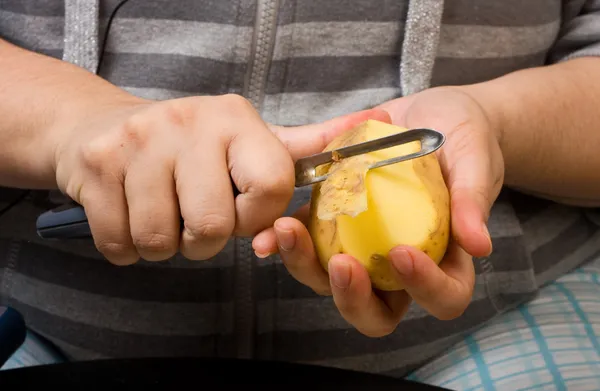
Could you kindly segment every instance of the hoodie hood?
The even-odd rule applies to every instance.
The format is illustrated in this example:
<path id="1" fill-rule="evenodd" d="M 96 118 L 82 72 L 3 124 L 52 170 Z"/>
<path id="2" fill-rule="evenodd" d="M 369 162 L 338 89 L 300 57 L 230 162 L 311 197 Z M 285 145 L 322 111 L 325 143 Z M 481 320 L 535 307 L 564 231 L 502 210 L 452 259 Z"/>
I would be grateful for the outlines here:
<path id="1" fill-rule="evenodd" d="M 72 63 L 96 74 L 99 58 L 99 0 L 65 0 L 64 50 L 63 55 L 63 60 Z"/>
<path id="2" fill-rule="evenodd" d="M 400 77 L 401 89 L 404 96 L 416 93 L 429 88 L 438 47 L 444 6 L 444 0 L 411 0 L 409 4 L 400 67 Z"/>
<path id="3" fill-rule="evenodd" d="M 439 41 L 440 29 L 445 0 L 410 0 L 405 27 L 405 31 L 399 68 L 400 76 L 400 86 L 403 96 L 411 95 L 428 88 L 430 84 Z M 99 0 L 65 0 L 64 53 L 62 59 L 95 73 L 98 67 L 100 42 L 99 35 Z"/>

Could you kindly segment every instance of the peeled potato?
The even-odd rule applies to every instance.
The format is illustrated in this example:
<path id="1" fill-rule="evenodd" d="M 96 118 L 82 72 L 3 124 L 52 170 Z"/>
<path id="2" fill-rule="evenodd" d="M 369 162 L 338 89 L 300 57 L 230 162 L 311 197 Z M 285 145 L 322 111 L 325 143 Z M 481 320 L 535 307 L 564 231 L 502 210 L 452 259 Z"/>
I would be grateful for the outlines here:
<path id="1" fill-rule="evenodd" d="M 449 239 L 450 219 L 449 193 L 435 154 L 430 154 L 419 158 L 369 170 L 369 164 L 386 159 L 419 151 L 419 141 L 344 159 L 317 168 L 317 175 L 330 174 L 326 180 L 314 186 L 311 199 L 310 218 L 308 227 L 321 263 L 325 270 L 331 257 L 337 254 L 348 254 L 357 259 L 366 269 L 375 288 L 386 291 L 404 290 L 393 276 L 390 262 L 387 258 L 388 251 L 399 245 L 412 246 L 426 253 L 438 265 L 446 251 Z M 407 129 L 370 119 L 333 140 L 324 150 L 332 150 L 401 132 Z"/>

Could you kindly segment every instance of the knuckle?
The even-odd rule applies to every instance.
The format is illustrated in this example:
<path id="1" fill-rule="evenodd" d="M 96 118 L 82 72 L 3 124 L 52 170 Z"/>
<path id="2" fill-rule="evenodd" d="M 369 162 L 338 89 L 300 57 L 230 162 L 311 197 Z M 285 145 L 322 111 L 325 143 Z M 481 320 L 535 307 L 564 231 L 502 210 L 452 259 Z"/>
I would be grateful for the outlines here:
<path id="1" fill-rule="evenodd" d="M 108 163 L 116 161 L 117 153 L 114 143 L 110 142 L 107 138 L 102 137 L 92 140 L 81 147 L 81 159 L 83 164 L 86 168 L 91 169 L 95 172 L 103 171 Z"/>
<path id="2" fill-rule="evenodd" d="M 118 128 L 116 133 L 117 135 L 116 139 L 112 146 L 115 148 L 120 148 L 125 145 L 136 148 L 142 148 L 147 144 L 151 131 L 152 127 L 146 118 L 144 114 L 136 113 L 123 122 Z"/>
<path id="3" fill-rule="evenodd" d="M 219 96 L 215 99 L 213 108 L 217 109 L 222 113 L 224 117 L 229 119 L 230 123 L 234 123 L 241 120 L 248 121 L 261 121 L 261 119 L 251 102 L 241 95 L 233 94 L 227 94 Z M 244 131 L 244 127 L 240 128 L 235 126 L 233 127 L 237 129 L 236 134 Z"/>
<path id="4" fill-rule="evenodd" d="M 110 261 L 117 264 L 126 263 L 130 262 L 134 258 L 132 248 L 127 244 L 110 241 L 99 241 L 96 243 L 96 247 L 100 253 L 102 253 Z"/>
<path id="5" fill-rule="evenodd" d="M 122 160 L 124 146 L 137 148 L 138 149 L 142 147 L 146 144 L 148 137 L 148 128 L 137 124 L 137 119 L 128 119 L 108 133 L 95 138 L 81 146 L 80 158 L 84 166 L 95 171 L 102 172 L 113 166 Z"/>
<path id="6" fill-rule="evenodd" d="M 240 95 L 231 93 L 229 94 L 220 95 L 219 99 L 220 103 L 224 105 L 224 107 L 232 111 L 245 110 L 254 110 L 253 106 L 247 99 Z"/>
<path id="7" fill-rule="evenodd" d="M 199 100 L 196 96 L 195 97 L 187 98 L 172 100 L 163 103 L 161 113 L 168 123 L 174 125 L 179 128 L 192 128 L 188 126 L 195 120 L 198 110 L 199 104 Z"/>
<path id="8" fill-rule="evenodd" d="M 175 244 L 176 240 L 174 236 L 155 232 L 149 233 L 144 233 L 134 236 L 134 244 L 138 251 L 145 253 L 171 253 L 175 251 Z"/>
<path id="9" fill-rule="evenodd" d="M 225 216 L 215 213 L 205 214 L 201 217 L 197 219 L 185 222 L 185 230 L 193 237 L 199 239 L 221 239 L 228 238 L 231 234 L 233 230 L 233 221 Z"/>
<path id="10" fill-rule="evenodd" d="M 253 185 L 248 191 L 251 192 L 262 198 L 276 200 L 280 200 L 289 198 L 293 195 L 294 189 L 294 178 L 293 174 L 283 170 L 279 172 L 266 175 L 264 177 L 260 182 Z"/>
<path id="11" fill-rule="evenodd" d="M 108 254 L 115 256 L 124 255 L 128 255 L 130 252 L 130 248 L 126 244 L 108 241 L 99 241 L 96 246 L 101 253 Z"/>

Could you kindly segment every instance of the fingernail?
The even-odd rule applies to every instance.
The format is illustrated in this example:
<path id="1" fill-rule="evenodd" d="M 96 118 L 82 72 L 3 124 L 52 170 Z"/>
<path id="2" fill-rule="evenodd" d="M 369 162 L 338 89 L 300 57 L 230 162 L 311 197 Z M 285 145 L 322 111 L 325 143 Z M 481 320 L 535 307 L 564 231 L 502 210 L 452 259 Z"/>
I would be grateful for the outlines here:
<path id="1" fill-rule="evenodd" d="M 331 277 L 332 283 L 337 287 L 341 289 L 345 289 L 349 286 L 350 282 L 351 273 L 350 266 L 347 262 L 341 261 L 342 262 L 331 259 L 329 267 L 329 273 Z"/>
<path id="2" fill-rule="evenodd" d="M 407 277 L 411 275 L 414 269 L 414 264 L 413 259 L 409 252 L 404 249 L 397 249 L 391 251 L 389 255 L 391 261 L 393 265 L 400 275 L 404 277 Z"/>
<path id="3" fill-rule="evenodd" d="M 493 245 L 490 233 L 487 226 L 484 222 L 483 226 L 483 230 L 482 230 L 484 235 L 488 241 L 490 250 L 489 253 L 491 253 L 493 249 Z"/>
<path id="4" fill-rule="evenodd" d="M 255 255 L 259 258 L 263 259 L 269 257 L 270 255 L 270 253 L 262 253 L 255 251 Z"/>
<path id="5" fill-rule="evenodd" d="M 296 240 L 294 232 L 292 230 L 288 230 L 276 228 L 275 231 L 277 239 L 278 245 L 283 251 L 289 251 L 293 249 L 295 245 Z"/>

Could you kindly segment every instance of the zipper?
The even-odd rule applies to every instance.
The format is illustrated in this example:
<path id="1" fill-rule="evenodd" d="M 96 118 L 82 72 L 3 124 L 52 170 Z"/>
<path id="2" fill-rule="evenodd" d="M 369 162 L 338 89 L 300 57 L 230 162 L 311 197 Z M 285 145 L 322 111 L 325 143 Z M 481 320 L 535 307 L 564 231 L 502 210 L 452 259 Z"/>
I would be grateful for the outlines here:
<path id="1" fill-rule="evenodd" d="M 20 240 L 11 240 L 8 246 L 7 263 L 3 271 L 3 274 L 0 279 L 2 283 L 0 286 L 0 297 L 4 296 L 7 305 L 9 299 L 12 295 L 13 273 L 16 271 L 18 259 L 22 244 Z M 0 273 L 2 273 L 2 269 L 0 269 Z"/>
<path id="2" fill-rule="evenodd" d="M 279 6 L 279 0 L 257 0 L 257 6 L 256 21 L 251 49 L 250 59 L 246 76 L 244 92 L 246 97 L 253 105 L 257 111 L 261 110 L 264 97 L 264 92 L 273 50 L 277 28 L 277 18 Z"/>
<path id="3" fill-rule="evenodd" d="M 256 21 L 252 41 L 251 52 L 246 75 L 243 95 L 249 100 L 257 111 L 261 111 L 264 98 L 265 87 L 271 61 L 277 28 L 277 18 L 279 6 L 279 0 L 257 0 Z M 255 302 L 253 284 L 253 273 L 256 259 L 251 245 L 252 239 L 248 238 L 237 238 L 234 287 L 235 291 L 235 326 L 237 353 L 238 358 L 252 358 L 254 353 L 255 319 Z"/>

